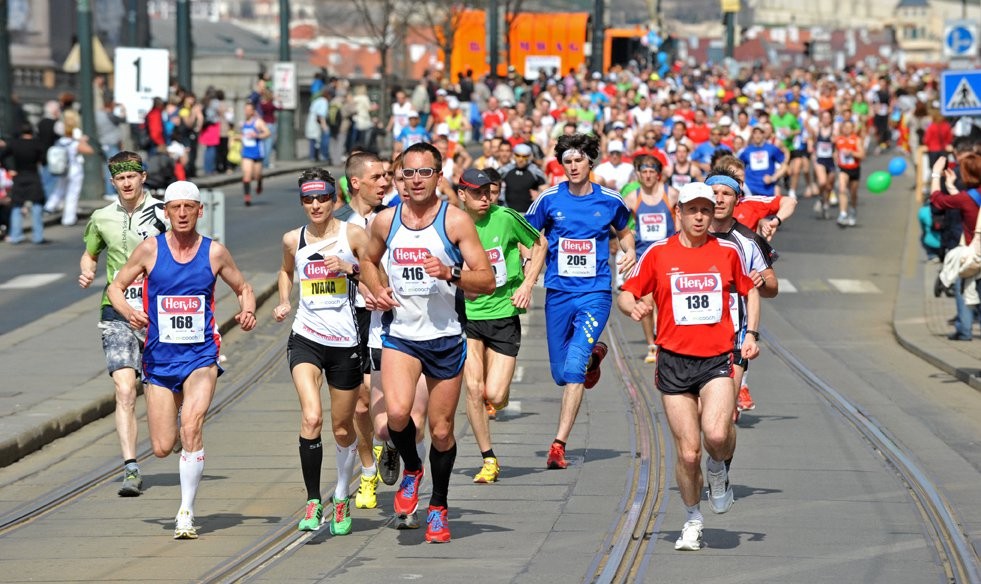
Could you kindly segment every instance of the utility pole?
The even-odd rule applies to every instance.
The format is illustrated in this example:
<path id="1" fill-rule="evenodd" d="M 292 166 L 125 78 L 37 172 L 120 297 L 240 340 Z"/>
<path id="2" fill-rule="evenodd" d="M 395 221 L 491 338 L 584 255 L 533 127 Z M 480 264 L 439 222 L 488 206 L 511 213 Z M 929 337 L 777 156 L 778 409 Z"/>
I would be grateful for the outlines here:
<path id="1" fill-rule="evenodd" d="M 177 73 L 178 85 L 188 90 L 192 90 L 192 66 L 193 50 L 189 0 L 177 0 L 177 25 L 176 29 Z"/>
<path id="2" fill-rule="evenodd" d="M 102 104 L 96 104 L 93 91 L 94 85 L 93 36 L 91 0 L 77 0 L 77 31 L 80 54 L 80 64 L 78 90 L 81 108 L 81 130 L 86 133 L 90 145 L 97 154 L 83 157 L 84 171 L 82 197 L 86 199 L 101 199 L 105 190 L 102 171 L 101 156 L 101 148 L 96 130 L 95 117 L 95 107 L 102 107 Z"/>
<path id="3" fill-rule="evenodd" d="M 278 111 L 277 130 L 277 152 L 278 160 L 287 161 L 296 160 L 296 141 L 294 129 L 294 110 L 285 110 Z M 280 30 L 279 59 L 282 63 L 291 61 L 290 38 L 290 0 L 279 0 L 279 16 Z"/>
<path id="4" fill-rule="evenodd" d="M 592 71 L 603 73 L 605 37 L 604 39 L 605 19 L 605 0 L 595 0 L 593 27 L 591 65 Z"/>
<path id="5" fill-rule="evenodd" d="M 8 0 L 0 0 L 0 86 L 6 90 L 0 92 L 0 137 L 9 138 L 19 131 L 13 127 L 13 104 L 11 100 L 11 94 L 13 86 L 13 81 L 10 51 L 10 37 L 8 27 Z"/>
<path id="6" fill-rule="evenodd" d="M 487 13 L 489 35 L 489 55 L 490 79 L 497 79 L 500 52 L 499 41 L 499 22 L 498 18 L 499 14 L 498 4 L 498 0 L 490 0 Z"/>
<path id="7" fill-rule="evenodd" d="M 131 47 L 139 47 L 138 32 L 138 0 L 126 0 L 126 46 Z"/>
<path id="8" fill-rule="evenodd" d="M 740 0 L 721 0 L 721 8 L 723 12 L 726 38 L 725 45 L 725 56 L 728 60 L 734 58 L 734 51 L 735 29 L 736 16 L 740 9 Z"/>

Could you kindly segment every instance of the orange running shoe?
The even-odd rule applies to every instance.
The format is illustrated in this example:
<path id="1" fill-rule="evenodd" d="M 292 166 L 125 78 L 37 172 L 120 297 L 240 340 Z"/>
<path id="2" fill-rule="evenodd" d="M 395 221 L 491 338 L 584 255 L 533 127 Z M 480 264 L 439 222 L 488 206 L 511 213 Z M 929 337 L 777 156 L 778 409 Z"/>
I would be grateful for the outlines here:
<path id="1" fill-rule="evenodd" d="M 568 464 L 565 458 L 565 447 L 559 443 L 553 442 L 550 447 L 547 460 L 547 469 L 563 469 L 567 468 Z"/>

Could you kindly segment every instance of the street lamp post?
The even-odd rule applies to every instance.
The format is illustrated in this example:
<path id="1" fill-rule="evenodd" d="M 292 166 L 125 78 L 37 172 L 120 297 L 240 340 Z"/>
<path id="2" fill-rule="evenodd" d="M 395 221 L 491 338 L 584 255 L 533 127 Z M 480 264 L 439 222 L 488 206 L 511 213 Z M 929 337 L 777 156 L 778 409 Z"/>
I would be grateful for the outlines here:
<path id="1" fill-rule="evenodd" d="M 605 15 L 605 0 L 595 0 L 593 30 L 591 64 L 591 69 L 595 72 L 603 72 L 604 52 L 605 41 L 604 37 Z"/>
<path id="2" fill-rule="evenodd" d="M 294 110 L 283 109 L 278 113 L 277 128 L 277 155 L 279 160 L 286 161 L 296 160 L 296 141 L 294 129 Z M 290 36 L 290 0 L 279 0 L 280 35 L 279 52 L 279 61 L 288 63 L 291 59 Z"/>
<path id="3" fill-rule="evenodd" d="M 0 0 L 0 87 L 7 89 L 0 92 L 0 137 L 8 138 L 14 134 L 13 121 L 13 105 L 11 100 L 12 84 L 12 70 L 10 52 L 10 39 L 8 27 L 8 0 Z"/>
<path id="4" fill-rule="evenodd" d="M 82 197 L 86 199 L 101 199 L 105 189 L 102 176 L 101 151 L 95 124 L 95 107 L 101 107 L 101 104 L 96 104 L 93 88 L 94 67 L 93 54 L 93 33 L 91 4 L 90 0 L 77 0 L 77 25 L 80 65 L 78 80 L 81 109 L 82 130 L 87 134 L 89 143 L 97 154 L 83 157 L 84 165 L 84 174 L 82 192 Z"/>
<path id="5" fill-rule="evenodd" d="M 186 90 L 192 90 L 192 62 L 193 50 L 190 11 L 190 4 L 188 0 L 177 0 L 177 24 L 176 29 L 177 73 L 178 84 Z"/>

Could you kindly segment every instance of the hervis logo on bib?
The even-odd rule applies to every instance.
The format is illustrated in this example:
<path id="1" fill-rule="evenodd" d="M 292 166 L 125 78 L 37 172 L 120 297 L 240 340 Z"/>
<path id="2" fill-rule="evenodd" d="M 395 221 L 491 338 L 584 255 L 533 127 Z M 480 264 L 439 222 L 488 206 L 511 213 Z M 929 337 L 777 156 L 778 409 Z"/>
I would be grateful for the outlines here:
<path id="1" fill-rule="evenodd" d="M 675 281 L 676 292 L 682 293 L 701 292 L 706 292 L 721 289 L 721 280 L 719 276 L 712 274 L 701 274 L 697 275 L 685 275 L 678 277 Z"/>
<path id="2" fill-rule="evenodd" d="M 325 266 L 325 262 L 321 261 L 308 262 L 304 269 L 304 274 L 307 279 L 323 279 L 335 277 L 339 274 L 338 273 L 330 270 Z"/>
<path id="3" fill-rule="evenodd" d="M 428 249 L 424 248 L 396 248 L 392 250 L 392 257 L 395 264 L 402 265 L 420 265 L 424 263 L 425 259 L 431 255 Z"/>
<path id="4" fill-rule="evenodd" d="M 502 261 L 503 257 L 500 248 L 494 248 L 486 251 L 487 256 L 490 263 L 497 263 Z"/>
<path id="5" fill-rule="evenodd" d="M 640 217 L 641 223 L 645 225 L 652 225 L 663 224 L 665 221 L 665 215 L 662 213 L 652 213 L 648 214 L 641 214 Z"/>
<path id="6" fill-rule="evenodd" d="M 191 296 L 169 296 L 161 300 L 161 308 L 165 313 L 178 314 L 196 313 L 201 310 L 202 301 L 199 297 Z"/>
<path id="7" fill-rule="evenodd" d="M 561 244 L 563 252 L 575 254 L 585 254 L 593 251 L 593 242 L 590 240 L 584 240 L 564 239 Z"/>

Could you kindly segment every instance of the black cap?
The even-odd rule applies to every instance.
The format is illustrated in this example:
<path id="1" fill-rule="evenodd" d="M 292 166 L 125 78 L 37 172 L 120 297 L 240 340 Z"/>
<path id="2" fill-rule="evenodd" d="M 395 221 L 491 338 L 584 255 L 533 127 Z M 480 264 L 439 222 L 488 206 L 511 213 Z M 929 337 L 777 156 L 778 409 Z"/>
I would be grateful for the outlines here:
<path id="1" fill-rule="evenodd" d="M 466 188 L 473 189 L 477 189 L 493 183 L 493 181 L 481 170 L 474 168 L 470 168 L 465 170 L 460 179 L 460 185 Z"/>

